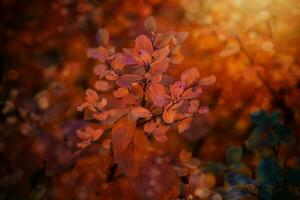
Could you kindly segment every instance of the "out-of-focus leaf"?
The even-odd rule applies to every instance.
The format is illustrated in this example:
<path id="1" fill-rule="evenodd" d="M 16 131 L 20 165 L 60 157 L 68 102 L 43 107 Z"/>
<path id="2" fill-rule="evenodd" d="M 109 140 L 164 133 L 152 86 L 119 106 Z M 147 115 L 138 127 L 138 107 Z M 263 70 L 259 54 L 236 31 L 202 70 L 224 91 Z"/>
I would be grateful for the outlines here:
<path id="1" fill-rule="evenodd" d="M 234 185 L 240 185 L 251 184 L 252 182 L 251 178 L 244 174 L 245 173 L 240 173 L 230 172 L 225 175 L 226 181 L 229 185 L 233 186 Z"/>
<path id="2" fill-rule="evenodd" d="M 227 150 L 227 159 L 228 163 L 239 162 L 242 158 L 243 152 L 241 147 L 235 146 L 231 146 L 233 147 L 229 147 Z"/>
<path id="3" fill-rule="evenodd" d="M 193 68 L 188 69 L 184 71 L 183 72 L 181 75 L 181 81 L 185 83 L 186 86 L 189 86 L 193 84 L 199 79 L 200 75 L 198 69 L 193 67 Z"/>
<path id="4" fill-rule="evenodd" d="M 281 182 L 283 177 L 282 176 L 282 171 L 281 167 L 277 161 L 273 159 L 267 158 L 265 158 L 260 161 L 257 171 L 257 173 L 259 184 L 266 185 L 270 185 L 272 186 L 277 184 Z"/>
<path id="5" fill-rule="evenodd" d="M 156 199 L 160 199 L 164 200 L 171 199 L 177 199 L 178 197 L 179 179 L 177 175 L 173 165 L 170 163 L 168 158 L 163 156 L 151 155 L 143 164 L 140 170 L 140 175 L 134 178 L 133 179 L 133 185 L 137 192 L 142 198 L 147 200 Z"/>
<path id="6" fill-rule="evenodd" d="M 278 125 L 274 125 L 274 131 L 276 136 L 277 136 L 281 143 L 288 144 L 293 143 L 294 139 L 294 138 L 291 128 L 288 127 L 284 125 L 276 124 Z"/>
<path id="7" fill-rule="evenodd" d="M 198 83 L 200 86 L 208 86 L 214 84 L 216 81 L 216 76 L 214 75 L 212 75 L 201 79 Z"/>
<path id="8" fill-rule="evenodd" d="M 250 185 L 235 186 L 229 187 L 225 194 L 225 200 L 259 200 L 258 193 L 256 186 L 252 184 L 248 184 Z"/>
<path id="9" fill-rule="evenodd" d="M 234 162 L 236 163 L 232 163 L 229 165 L 229 169 L 234 171 L 238 171 L 245 167 L 245 164 L 241 162 Z"/>
<path id="10" fill-rule="evenodd" d="M 269 122 L 269 118 L 268 113 L 267 113 L 264 111 L 257 111 L 259 112 L 255 112 L 251 114 L 251 120 L 254 124 L 262 126 L 268 126 Z"/>
<path id="11" fill-rule="evenodd" d="M 271 116 L 271 121 L 273 125 L 279 124 L 280 123 L 281 117 L 282 117 L 280 112 L 273 112 Z"/>
<path id="12" fill-rule="evenodd" d="M 224 170 L 225 170 L 225 166 L 221 163 L 219 162 L 209 161 L 205 163 L 204 164 L 202 168 L 202 171 L 206 173 L 213 173 L 213 174 L 218 176 L 223 174 Z"/>
<path id="13" fill-rule="evenodd" d="M 144 22 L 145 29 L 149 32 L 156 32 L 157 27 L 155 18 L 152 16 L 150 16 L 146 18 Z"/>
<path id="14" fill-rule="evenodd" d="M 98 43 L 100 44 L 98 45 L 107 45 L 109 41 L 109 32 L 105 29 L 99 29 L 97 33 L 97 34 L 96 38 Z"/>

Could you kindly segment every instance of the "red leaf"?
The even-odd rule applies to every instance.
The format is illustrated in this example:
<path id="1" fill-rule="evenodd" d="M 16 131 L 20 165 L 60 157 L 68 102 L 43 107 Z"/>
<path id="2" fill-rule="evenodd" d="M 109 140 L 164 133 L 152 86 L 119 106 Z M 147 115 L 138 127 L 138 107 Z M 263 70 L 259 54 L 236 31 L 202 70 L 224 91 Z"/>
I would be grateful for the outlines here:
<path id="1" fill-rule="evenodd" d="M 166 123 L 170 124 L 174 122 L 176 115 L 176 110 L 165 110 L 163 113 L 163 119 Z"/>
<path id="2" fill-rule="evenodd" d="M 113 92 L 113 96 L 117 98 L 121 98 L 128 94 L 129 92 L 127 88 L 118 88 L 117 90 Z"/>
<path id="3" fill-rule="evenodd" d="M 174 36 L 174 32 L 170 32 L 162 34 L 157 34 L 155 38 L 154 44 L 156 48 L 161 48 L 167 46 L 170 42 L 171 40 Z"/>
<path id="4" fill-rule="evenodd" d="M 169 46 L 168 46 L 161 48 L 155 51 L 154 51 L 153 55 L 155 62 L 160 62 L 168 56 L 169 52 Z"/>
<path id="5" fill-rule="evenodd" d="M 148 109 L 141 107 L 135 107 L 131 110 L 130 115 L 130 117 L 134 120 L 136 120 L 140 118 L 148 118 L 152 116 L 152 114 Z"/>
<path id="6" fill-rule="evenodd" d="M 102 60 L 106 60 L 108 58 L 109 54 L 109 53 L 104 47 L 101 47 L 97 48 L 92 48 L 87 50 L 87 55 L 90 59 L 91 58 Z"/>
<path id="7" fill-rule="evenodd" d="M 96 65 L 94 68 L 94 74 L 101 77 L 98 78 L 102 78 L 106 73 L 107 67 L 105 64 L 98 64 L 100 65 Z"/>
<path id="8" fill-rule="evenodd" d="M 180 152 L 179 157 L 179 158 L 182 163 L 186 163 L 191 159 L 192 155 L 192 153 L 187 151 L 184 149 Z"/>
<path id="9" fill-rule="evenodd" d="M 120 87 L 124 87 L 129 88 L 133 82 L 135 82 L 143 79 L 144 77 L 140 75 L 134 74 L 124 74 L 126 75 L 122 75 L 117 81 L 117 83 Z"/>
<path id="10" fill-rule="evenodd" d="M 185 84 L 183 82 L 179 81 L 176 82 L 170 86 L 170 90 L 172 98 L 172 99 L 176 99 L 183 93 L 185 88 Z"/>
<path id="11" fill-rule="evenodd" d="M 130 120 L 129 121 L 127 117 L 122 117 L 118 122 L 117 121 L 113 127 L 112 132 L 112 140 L 113 150 L 115 154 L 126 151 L 128 147 L 128 145 L 132 142 L 134 135 L 134 134 L 136 127 L 136 121 Z"/>
<path id="12" fill-rule="evenodd" d="M 154 17 L 152 16 L 150 16 L 146 18 L 144 22 L 144 26 L 147 31 L 150 32 L 155 32 L 156 30 L 156 22 Z"/>
<path id="13" fill-rule="evenodd" d="M 98 91 L 104 92 L 109 90 L 113 87 L 112 86 L 109 82 L 103 80 L 99 80 L 95 82 L 94 86 L 97 91 Z"/>
<path id="14" fill-rule="evenodd" d="M 189 33 L 187 32 L 180 32 L 178 33 L 177 33 L 175 37 L 177 41 L 178 44 L 180 44 L 184 42 L 185 39 L 186 41 L 186 39 L 189 35 Z"/>
<path id="15" fill-rule="evenodd" d="M 185 119 L 179 122 L 177 128 L 178 128 L 178 132 L 181 133 L 182 133 L 190 128 L 192 122 L 192 118 L 188 118 L 186 119 Z"/>
<path id="16" fill-rule="evenodd" d="M 166 72 L 169 66 L 170 60 L 169 58 L 165 58 L 159 61 L 155 61 L 151 66 L 150 71 L 152 73 L 162 73 Z"/>
<path id="17" fill-rule="evenodd" d="M 210 75 L 212 76 L 206 77 L 200 80 L 198 84 L 201 86 L 208 86 L 214 84 L 216 81 L 216 76 L 214 75 Z"/>
<path id="18" fill-rule="evenodd" d="M 210 110 L 208 106 L 201 106 L 198 111 L 199 114 L 204 114 L 208 112 L 210 111 L 208 110 Z"/>
<path id="19" fill-rule="evenodd" d="M 142 35 L 138 36 L 135 40 L 135 49 L 136 53 L 138 53 L 143 50 L 147 52 L 147 53 L 151 55 L 153 52 L 153 48 L 151 40 L 146 36 L 145 35 Z"/>
<path id="20" fill-rule="evenodd" d="M 191 100 L 190 102 L 189 100 L 189 105 L 188 112 L 191 113 L 197 113 L 197 112 L 199 108 L 200 103 L 199 100 Z"/>
<path id="21" fill-rule="evenodd" d="M 200 77 L 198 69 L 194 68 L 192 68 L 185 70 L 181 75 L 181 81 L 185 83 L 187 87 L 188 86 L 189 86 L 195 83 L 196 83 L 196 82 L 199 78 Z"/>
<path id="22" fill-rule="evenodd" d="M 154 105 L 162 107 L 166 105 L 167 105 L 170 100 L 166 94 L 166 93 L 165 89 L 163 85 L 159 83 L 155 83 L 150 85 L 148 91 L 150 97 L 154 104 Z"/>
<path id="23" fill-rule="evenodd" d="M 132 132 L 134 133 L 132 142 L 128 145 L 128 147 L 125 151 L 121 152 L 114 152 L 114 157 L 115 161 L 118 165 L 118 166 L 127 176 L 134 177 L 138 175 L 139 171 L 140 168 L 146 158 L 148 154 L 148 142 L 146 137 L 142 131 L 138 129 L 136 129 Z"/>

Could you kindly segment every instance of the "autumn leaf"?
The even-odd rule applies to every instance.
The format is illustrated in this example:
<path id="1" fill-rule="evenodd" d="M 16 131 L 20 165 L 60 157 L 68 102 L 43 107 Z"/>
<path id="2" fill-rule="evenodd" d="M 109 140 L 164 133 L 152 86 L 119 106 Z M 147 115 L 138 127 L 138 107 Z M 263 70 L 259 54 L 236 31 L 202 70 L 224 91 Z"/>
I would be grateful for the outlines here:
<path id="1" fill-rule="evenodd" d="M 94 113 L 93 115 L 94 119 L 95 119 L 99 121 L 103 121 L 107 119 L 108 117 L 108 112 L 106 111 L 99 113 Z"/>
<path id="2" fill-rule="evenodd" d="M 107 70 L 107 66 L 104 64 L 98 64 L 100 65 L 96 65 L 94 68 L 94 74 L 98 76 L 99 76 L 100 79 L 105 75 Z"/>
<path id="3" fill-rule="evenodd" d="M 187 32 L 181 32 L 177 33 L 175 37 L 176 39 L 176 43 L 179 44 L 183 43 L 189 35 L 189 33 Z"/>
<path id="4" fill-rule="evenodd" d="M 101 45 L 107 45 L 109 41 L 109 32 L 105 29 L 99 29 L 97 33 L 97 38 L 96 36 L 97 42 Z"/>
<path id="5" fill-rule="evenodd" d="M 189 113 L 197 113 L 197 112 L 199 108 L 200 103 L 199 100 L 193 100 L 189 101 L 189 108 L 188 109 Z"/>
<path id="6" fill-rule="evenodd" d="M 118 79 L 118 75 L 113 71 L 112 70 L 108 70 L 107 72 L 106 70 L 105 76 L 106 80 L 113 81 L 117 80 Z"/>
<path id="7" fill-rule="evenodd" d="M 203 86 L 208 86 L 214 84 L 216 81 L 216 77 L 213 75 L 211 75 L 211 76 L 203 78 L 198 82 L 198 85 Z"/>
<path id="8" fill-rule="evenodd" d="M 146 36 L 144 35 L 139 35 L 135 40 L 135 52 L 138 54 L 145 54 L 152 55 L 153 51 L 153 48 L 151 40 Z"/>
<path id="9" fill-rule="evenodd" d="M 163 85 L 159 83 L 155 83 L 157 84 L 151 84 L 148 89 L 148 93 L 151 99 L 154 104 L 154 105 L 162 107 L 168 104 L 169 100 L 169 98 L 167 97 L 165 89 Z"/>
<path id="10" fill-rule="evenodd" d="M 208 112 L 209 112 L 209 107 L 207 106 L 201 106 L 198 111 L 199 114 L 204 114 Z"/>
<path id="11" fill-rule="evenodd" d="M 168 140 L 168 136 L 167 138 L 166 133 L 169 129 L 169 127 L 168 126 L 164 126 L 160 121 L 153 121 L 146 123 L 144 126 L 144 130 L 147 134 L 148 133 L 152 134 L 154 138 L 157 142 L 162 143 L 166 142 Z"/>
<path id="12" fill-rule="evenodd" d="M 89 145 L 94 141 L 98 140 L 102 135 L 103 133 L 103 129 L 94 129 L 90 127 L 86 127 L 84 131 L 80 130 L 77 130 L 76 135 L 83 141 L 80 141 L 77 145 L 78 147 L 83 148 L 87 147 Z"/>
<path id="13" fill-rule="evenodd" d="M 123 75 L 117 80 L 117 84 L 121 87 L 123 87 L 130 88 L 132 83 L 143 79 L 143 76 L 135 74 L 124 74 L 126 75 Z"/>
<path id="14" fill-rule="evenodd" d="M 168 33 L 160 34 L 162 33 L 156 34 L 156 36 L 154 42 L 154 46 L 157 48 L 162 48 L 168 45 L 174 36 L 174 32 L 166 32 Z"/>
<path id="15" fill-rule="evenodd" d="M 155 19 L 153 16 L 150 16 L 146 18 L 144 22 L 145 29 L 149 32 L 156 32 L 156 25 L 157 27 Z"/>
<path id="16" fill-rule="evenodd" d="M 152 116 L 152 113 L 147 109 L 139 106 L 137 107 L 132 108 L 132 109 L 129 116 L 131 119 L 136 120 L 140 118 L 148 118 Z"/>
<path id="17" fill-rule="evenodd" d="M 119 152 L 114 152 L 114 159 L 118 166 L 127 176 L 131 177 L 135 177 L 139 174 L 139 170 L 144 161 L 147 157 L 149 148 L 148 146 L 148 142 L 146 137 L 142 131 L 138 129 L 134 129 L 133 132 L 133 137 L 130 144 L 126 147 L 128 148 L 123 151 Z"/>
<path id="18" fill-rule="evenodd" d="M 112 131 L 112 142 L 114 153 L 118 154 L 119 152 L 123 152 L 127 149 L 129 144 L 132 142 L 134 135 L 135 130 L 136 122 L 135 120 L 130 120 L 126 117 L 124 117 L 114 124 Z"/>
<path id="19" fill-rule="evenodd" d="M 183 82 L 179 81 L 176 82 L 170 86 L 170 88 L 171 96 L 173 100 L 177 100 L 179 97 L 179 96 L 183 94 L 185 88 L 185 84 Z"/>
<path id="20" fill-rule="evenodd" d="M 174 122 L 176 115 L 176 110 L 165 110 L 163 113 L 163 119 L 166 123 L 170 124 Z"/>
<path id="21" fill-rule="evenodd" d="M 109 53 L 104 47 L 100 47 L 98 48 L 92 48 L 87 50 L 87 56 L 90 58 L 92 58 L 104 61 L 105 60 L 109 57 Z"/>
<path id="22" fill-rule="evenodd" d="M 183 120 L 179 122 L 178 121 L 177 129 L 178 127 L 178 132 L 181 133 L 182 133 L 189 129 L 191 125 L 192 121 L 192 118 L 188 118 Z"/>
<path id="23" fill-rule="evenodd" d="M 99 80 L 95 82 L 94 86 L 97 91 L 98 91 L 104 92 L 109 90 L 113 87 L 112 86 L 109 82 L 103 80 Z"/>
<path id="24" fill-rule="evenodd" d="M 129 94 L 129 92 L 127 88 L 118 88 L 117 90 L 113 92 L 113 96 L 117 98 L 121 98 L 128 94 Z"/>
<path id="25" fill-rule="evenodd" d="M 189 86 L 197 82 L 195 81 L 198 81 L 199 77 L 200 77 L 198 69 L 197 69 L 193 67 L 193 68 L 188 69 L 184 71 L 181 75 L 181 81 L 185 83 L 187 87 L 188 86 Z"/>
<path id="26" fill-rule="evenodd" d="M 179 158 L 182 163 L 186 163 L 191 159 L 192 155 L 192 153 L 187 151 L 184 149 L 180 151 Z"/>

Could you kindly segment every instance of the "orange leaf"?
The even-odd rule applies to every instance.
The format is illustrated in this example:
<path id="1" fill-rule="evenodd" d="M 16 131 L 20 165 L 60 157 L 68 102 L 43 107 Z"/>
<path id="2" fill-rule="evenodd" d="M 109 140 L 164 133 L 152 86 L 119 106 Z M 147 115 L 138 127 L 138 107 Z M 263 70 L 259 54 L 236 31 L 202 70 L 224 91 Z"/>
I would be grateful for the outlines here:
<path id="1" fill-rule="evenodd" d="M 97 91 L 105 92 L 106 91 L 110 90 L 112 87 L 113 86 L 109 84 L 109 82 L 101 80 L 99 80 L 95 82 L 94 86 Z"/>
<path id="2" fill-rule="evenodd" d="M 212 76 L 206 77 L 200 80 L 198 84 L 201 86 L 206 86 L 214 84 L 216 81 L 216 76 L 214 75 L 210 75 Z"/>
<path id="3" fill-rule="evenodd" d="M 117 90 L 113 92 L 114 97 L 119 98 L 121 98 L 128 94 L 129 92 L 127 88 L 118 88 Z"/>
<path id="4" fill-rule="evenodd" d="M 139 171 L 140 168 L 146 158 L 148 154 L 148 141 L 142 130 L 136 129 L 132 132 L 134 133 L 132 142 L 128 145 L 128 147 L 125 151 L 121 152 L 114 152 L 114 159 L 118 166 L 127 176 L 134 177 L 138 175 Z"/>
<path id="5" fill-rule="evenodd" d="M 198 69 L 197 69 L 193 67 L 193 68 L 188 69 L 184 71 L 181 75 L 181 81 L 185 83 L 187 87 L 188 86 L 189 86 L 195 83 L 199 78 L 200 77 Z"/>
<path id="6" fill-rule="evenodd" d="M 153 52 L 153 48 L 151 40 L 146 36 L 145 35 L 142 35 L 138 36 L 135 40 L 135 51 L 138 53 L 143 50 L 147 52 L 148 54 L 152 54 Z"/>
<path id="7" fill-rule="evenodd" d="M 163 113 L 163 119 L 165 122 L 170 124 L 174 122 L 176 115 L 176 110 L 165 110 Z"/>
<path id="8" fill-rule="evenodd" d="M 119 152 L 123 152 L 127 149 L 129 144 L 132 142 L 134 134 L 136 127 L 136 121 L 132 120 L 128 120 L 128 118 L 127 117 L 123 117 L 118 122 L 117 121 L 113 127 L 112 132 L 112 141 L 114 153 L 118 154 Z"/>
<path id="9" fill-rule="evenodd" d="M 178 132 L 181 133 L 189 129 L 191 125 L 192 121 L 192 118 L 188 118 L 179 122 L 177 128 L 178 128 Z"/>
<path id="10" fill-rule="evenodd" d="M 136 120 L 140 118 L 148 118 L 152 116 L 152 114 L 148 109 L 141 107 L 135 107 L 131 110 L 130 115 L 130 117 L 134 120 Z"/>
<path id="11" fill-rule="evenodd" d="M 154 104 L 154 105 L 158 106 L 162 106 L 160 107 L 167 105 L 169 100 L 168 100 L 165 89 L 163 85 L 159 83 L 155 83 L 157 84 L 152 84 L 150 85 L 148 90 L 150 98 L 151 98 Z"/>

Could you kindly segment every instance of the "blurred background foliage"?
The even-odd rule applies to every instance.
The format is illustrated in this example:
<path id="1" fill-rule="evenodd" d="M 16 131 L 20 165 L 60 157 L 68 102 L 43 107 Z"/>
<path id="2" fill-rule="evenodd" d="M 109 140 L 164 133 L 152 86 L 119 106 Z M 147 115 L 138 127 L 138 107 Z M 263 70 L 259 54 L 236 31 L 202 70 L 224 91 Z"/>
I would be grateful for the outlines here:
<path id="1" fill-rule="evenodd" d="M 51 1 L 33 0 L 28 1 L 2 0 L 0 4 L 0 40 L 1 44 L 0 55 L 1 82 L 0 87 L 1 118 L 0 127 L 0 199 L 24 199 L 24 196 L 33 199 L 98 199 L 119 199 L 124 196 L 128 199 L 139 198 L 127 178 L 123 177 L 109 184 L 105 181 L 111 158 L 103 153 L 99 158 L 99 149 L 95 146 L 79 156 L 75 155 L 77 138 L 74 133 L 77 128 L 83 127 L 85 123 L 75 107 L 83 101 L 85 88 L 93 86 L 95 79 L 93 75 L 94 62 L 86 57 L 86 48 L 98 46 L 96 34 L 99 28 L 106 28 L 110 33 L 112 43 L 117 49 L 132 45 L 133 38 L 139 34 L 145 32 L 143 25 L 145 17 L 152 15 L 156 19 L 159 31 L 186 31 L 191 34 L 181 49 L 185 58 L 183 63 L 171 69 L 170 73 L 176 78 L 187 67 L 197 67 L 203 76 L 215 74 L 218 82 L 206 91 L 202 99 L 204 103 L 210 106 L 211 110 L 206 116 L 196 119 L 191 130 L 181 135 L 175 134 L 176 130 L 170 130 L 168 143 L 153 145 L 163 150 L 172 160 L 176 160 L 180 151 L 184 148 L 205 164 L 203 169 L 214 170 L 214 176 L 218 176 L 216 170 L 220 168 L 221 163 L 227 163 L 229 170 L 224 177 L 226 184 L 219 180 L 213 186 L 228 187 L 238 182 L 251 183 L 253 177 L 252 173 L 257 168 L 260 177 L 264 177 L 264 167 L 268 165 L 275 166 L 273 159 L 256 157 L 250 152 L 260 145 L 255 135 L 270 128 L 277 130 L 277 136 L 267 141 L 276 146 L 276 155 L 281 164 L 288 168 L 299 167 L 300 111 L 300 0 L 95 0 L 55 0 Z M 278 145 L 287 138 L 280 136 L 281 131 L 288 131 L 293 135 L 290 146 Z M 292 184 L 299 185 L 292 177 L 299 176 L 299 170 L 287 172 L 287 179 L 291 179 Z M 259 182 L 267 181 L 272 187 L 278 180 L 269 180 L 265 178 Z M 282 113 L 281 119 L 276 119 L 276 112 Z M 241 172 L 241 157 L 245 166 Z M 267 110 L 268 115 L 258 110 Z M 254 112 L 259 116 L 250 116 Z"/>

